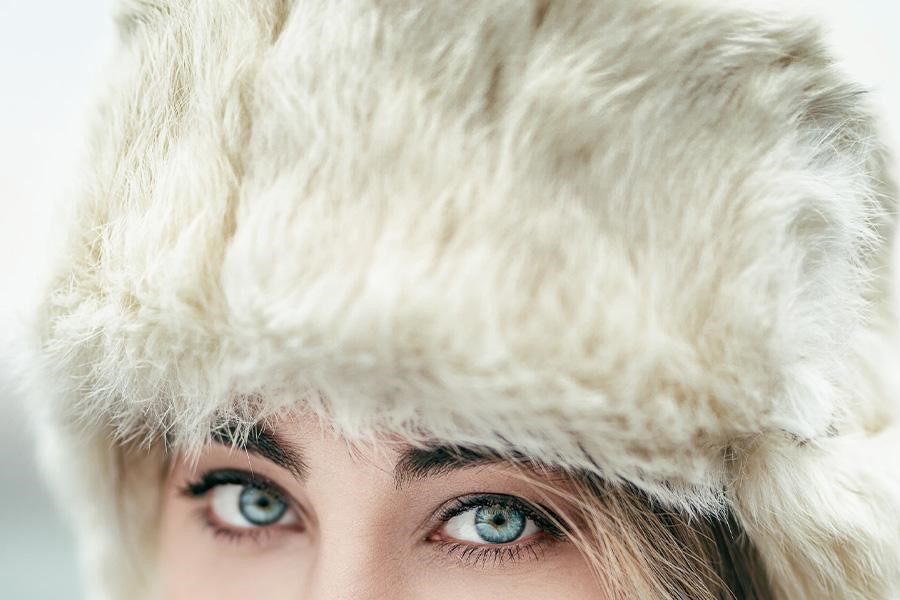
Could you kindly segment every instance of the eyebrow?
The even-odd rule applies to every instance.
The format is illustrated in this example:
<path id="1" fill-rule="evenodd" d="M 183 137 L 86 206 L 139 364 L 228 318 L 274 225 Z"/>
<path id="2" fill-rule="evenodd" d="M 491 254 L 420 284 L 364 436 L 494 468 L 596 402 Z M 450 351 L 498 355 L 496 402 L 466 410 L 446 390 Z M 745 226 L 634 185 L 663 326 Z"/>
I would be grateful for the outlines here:
<path id="1" fill-rule="evenodd" d="M 474 446 L 458 446 L 436 445 L 423 448 L 409 448 L 402 452 L 395 466 L 394 473 L 395 488 L 399 489 L 415 481 L 431 477 L 441 476 L 454 471 L 490 464 L 505 462 L 532 464 L 521 453 L 511 452 L 507 456 L 490 449 Z"/>
<path id="2" fill-rule="evenodd" d="M 240 434 L 238 427 L 233 424 L 211 431 L 211 437 L 214 442 L 230 447 L 236 447 L 266 459 L 287 470 L 299 480 L 305 480 L 309 473 L 309 467 L 303 458 L 301 448 L 280 438 L 273 431 L 257 425 L 252 426 L 246 430 L 245 437 Z"/>
<path id="3" fill-rule="evenodd" d="M 424 447 L 410 447 L 401 452 L 395 465 L 393 475 L 395 488 L 400 489 L 418 480 L 445 475 L 451 472 L 491 464 L 504 462 L 534 467 L 539 465 L 520 452 L 513 450 L 502 454 L 486 447 L 470 446 L 435 445 Z M 266 459 L 287 470 L 299 480 L 307 479 L 310 469 L 303 457 L 301 448 L 282 439 L 274 432 L 262 426 L 254 425 L 247 429 L 243 438 L 236 426 L 231 425 L 214 430 L 211 434 L 212 441 L 228 447 L 236 447 Z"/>

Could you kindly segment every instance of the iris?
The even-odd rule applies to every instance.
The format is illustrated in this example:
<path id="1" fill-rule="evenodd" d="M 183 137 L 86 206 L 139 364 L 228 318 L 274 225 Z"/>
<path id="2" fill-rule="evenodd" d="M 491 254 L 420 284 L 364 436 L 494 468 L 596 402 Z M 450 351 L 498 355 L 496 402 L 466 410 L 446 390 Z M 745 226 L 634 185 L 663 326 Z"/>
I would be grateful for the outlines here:
<path id="1" fill-rule="evenodd" d="M 478 534 L 484 541 L 491 543 L 506 543 L 514 541 L 521 535 L 525 528 L 527 519 L 525 514 L 516 508 L 497 504 L 478 507 L 475 512 L 475 527 Z"/>
<path id="2" fill-rule="evenodd" d="M 261 526 L 270 525 L 280 520 L 288 508 L 286 503 L 270 491 L 251 486 L 245 486 L 238 497 L 238 507 L 241 514 L 246 520 L 255 525 Z"/>

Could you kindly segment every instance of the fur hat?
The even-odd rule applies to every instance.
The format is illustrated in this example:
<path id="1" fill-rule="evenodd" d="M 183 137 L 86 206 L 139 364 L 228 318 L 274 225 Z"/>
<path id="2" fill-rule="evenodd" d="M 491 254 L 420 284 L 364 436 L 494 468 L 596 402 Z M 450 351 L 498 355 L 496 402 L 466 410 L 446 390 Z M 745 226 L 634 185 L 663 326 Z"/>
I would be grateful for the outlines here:
<path id="1" fill-rule="evenodd" d="M 84 184 L 64 221 L 65 238 L 38 310 L 28 375 L 31 404 L 40 408 L 43 458 L 78 527 L 94 598 L 138 598 L 149 592 L 161 468 L 159 442 L 195 449 L 222 423 L 246 425 L 303 405 L 349 437 L 365 438 L 382 433 L 517 451 L 633 484 L 661 503 L 696 515 L 731 510 L 761 553 L 774 584 L 783 598 L 900 598 L 900 347 L 889 263 L 897 196 L 866 94 L 836 67 L 815 23 L 698 0 L 341 2 L 133 0 L 119 7 L 120 49 L 96 114 Z"/>

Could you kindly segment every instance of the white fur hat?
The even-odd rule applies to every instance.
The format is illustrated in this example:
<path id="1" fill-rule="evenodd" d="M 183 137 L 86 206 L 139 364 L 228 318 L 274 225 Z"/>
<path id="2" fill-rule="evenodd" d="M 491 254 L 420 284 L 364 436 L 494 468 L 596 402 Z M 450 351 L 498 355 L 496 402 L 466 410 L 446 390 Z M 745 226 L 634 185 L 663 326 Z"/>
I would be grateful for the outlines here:
<path id="1" fill-rule="evenodd" d="M 76 521 L 95 598 L 138 598 L 149 592 L 161 463 L 157 440 L 194 448 L 221 422 L 249 424 L 294 406 L 306 406 L 349 437 L 383 432 L 518 451 L 629 483 L 670 506 L 695 514 L 731 510 L 761 553 L 774 584 L 784 598 L 900 599 L 900 346 L 888 268 L 897 197 L 866 94 L 835 67 L 815 24 L 697 0 L 445 1 L 134 0 L 119 9 L 121 44 L 108 92 L 97 111 L 85 184 L 66 221 L 65 241 L 40 307 L 28 386 L 41 415 L 44 458 Z"/>

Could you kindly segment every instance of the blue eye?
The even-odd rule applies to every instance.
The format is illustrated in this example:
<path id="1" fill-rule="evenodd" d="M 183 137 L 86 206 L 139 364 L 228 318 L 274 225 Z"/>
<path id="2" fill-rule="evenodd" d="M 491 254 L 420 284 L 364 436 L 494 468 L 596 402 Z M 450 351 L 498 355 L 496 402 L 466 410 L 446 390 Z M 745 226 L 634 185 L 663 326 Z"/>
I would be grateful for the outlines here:
<path id="1" fill-rule="evenodd" d="M 498 505 L 478 507 L 474 514 L 474 526 L 479 536 L 485 541 L 491 543 L 507 543 L 516 540 L 525 529 L 527 521 L 526 515 L 516 508 Z"/>
<path id="2" fill-rule="evenodd" d="M 291 510 L 289 506 L 276 492 L 255 485 L 241 484 L 219 484 L 209 490 L 209 508 L 217 521 L 230 527 L 246 529 L 297 523 L 296 513 Z"/>
<path id="3" fill-rule="evenodd" d="M 288 506 L 285 502 L 269 491 L 250 486 L 245 486 L 239 495 L 238 502 L 240 513 L 250 523 L 261 526 L 274 524 L 280 520 L 287 510 Z"/>
<path id="4" fill-rule="evenodd" d="M 446 519 L 442 528 L 443 535 L 457 541 L 479 544 L 509 544 L 538 533 L 548 528 L 539 525 L 532 516 L 515 501 L 509 498 L 500 499 L 497 495 L 471 498 L 452 508 Z"/>

